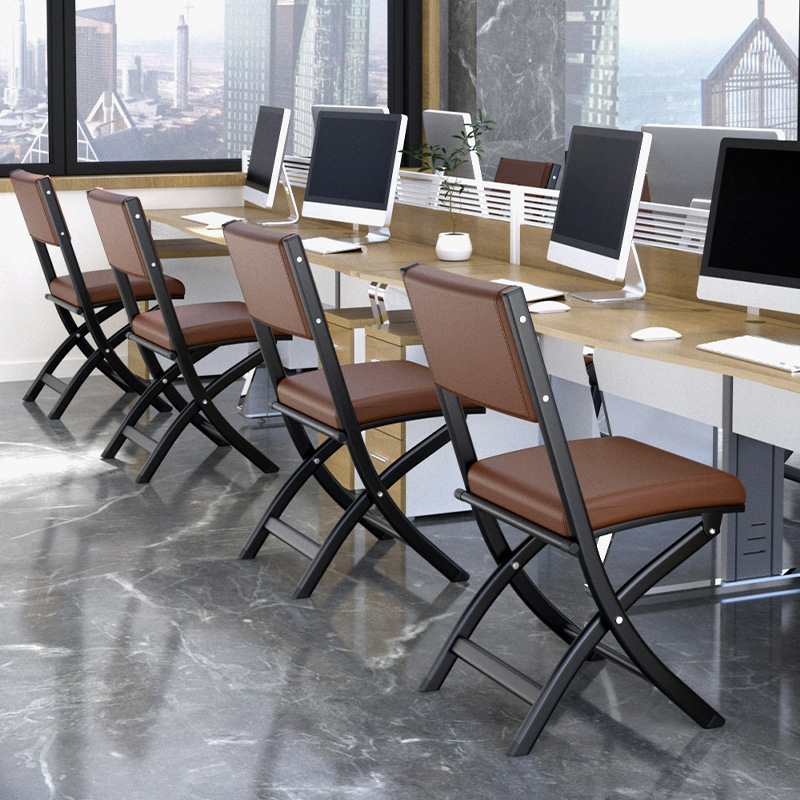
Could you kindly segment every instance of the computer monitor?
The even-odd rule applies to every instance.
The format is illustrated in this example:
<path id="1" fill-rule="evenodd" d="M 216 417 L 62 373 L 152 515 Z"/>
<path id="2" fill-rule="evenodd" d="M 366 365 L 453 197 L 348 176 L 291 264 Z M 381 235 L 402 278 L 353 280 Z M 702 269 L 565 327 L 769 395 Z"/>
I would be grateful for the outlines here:
<path id="1" fill-rule="evenodd" d="M 279 183 L 283 180 L 288 184 L 283 169 L 283 160 L 288 133 L 291 114 L 290 110 L 278 107 L 262 106 L 259 110 L 245 181 L 244 200 L 265 209 L 272 208 Z"/>
<path id="2" fill-rule="evenodd" d="M 347 105 L 325 104 L 314 104 L 311 109 L 313 123 L 316 129 L 318 113 L 323 110 L 330 111 L 351 111 L 369 113 L 389 114 L 389 109 L 385 106 L 367 106 Z"/>
<path id="3" fill-rule="evenodd" d="M 645 294 L 645 286 L 632 238 L 649 155 L 650 135 L 642 132 L 575 126 L 572 130 L 547 258 L 552 261 L 608 280 L 626 280 L 621 291 L 578 293 L 573 296 L 594 302 L 602 302 L 638 298 Z"/>
<path id="4" fill-rule="evenodd" d="M 772 141 L 741 139 L 723 139 L 720 149 L 697 291 L 697 298 L 736 305 L 800 314 L 800 238 L 797 227 L 800 220 L 800 144 L 796 141 Z"/>
<path id="5" fill-rule="evenodd" d="M 407 122 L 405 115 L 326 110 L 319 113 L 315 133 L 302 212 L 307 217 L 368 226 L 370 231 L 367 241 L 374 242 L 388 239 L 399 169 Z"/>
<path id="6" fill-rule="evenodd" d="M 648 165 L 648 179 L 652 202 L 689 207 L 695 199 L 710 199 L 712 191 L 720 143 L 725 137 L 751 138 L 781 140 L 785 137 L 782 131 L 766 128 L 746 128 L 703 126 L 646 124 L 641 129 L 653 135 Z"/>
<path id="7" fill-rule="evenodd" d="M 461 144 L 458 138 L 470 129 L 471 118 L 469 113 L 429 109 L 423 111 L 423 124 L 426 142 L 430 146 L 438 146 L 450 153 Z M 465 178 L 481 182 L 482 178 L 480 163 L 477 153 L 471 152 L 468 159 L 456 170 L 452 173 L 453 177 Z"/>

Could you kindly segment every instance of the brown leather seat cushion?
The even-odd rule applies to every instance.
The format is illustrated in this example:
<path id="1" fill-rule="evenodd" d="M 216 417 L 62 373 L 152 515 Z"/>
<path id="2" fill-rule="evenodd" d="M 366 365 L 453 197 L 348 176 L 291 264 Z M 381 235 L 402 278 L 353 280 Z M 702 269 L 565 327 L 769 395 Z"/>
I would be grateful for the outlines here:
<path id="1" fill-rule="evenodd" d="M 84 281 L 93 305 L 102 305 L 120 301 L 120 294 L 114 276 L 114 271 L 110 269 L 102 270 L 83 272 Z M 79 306 L 79 301 L 71 280 L 68 276 L 59 276 L 52 281 L 49 288 L 52 295 L 75 306 Z M 131 285 L 138 300 L 154 300 L 154 292 L 149 282 L 139 278 L 131 278 Z M 183 282 L 169 276 L 165 276 L 168 288 L 172 297 L 177 298 L 184 297 L 185 289 Z"/>
<path id="2" fill-rule="evenodd" d="M 255 334 L 252 322 L 244 303 L 240 301 L 227 301 L 190 304 L 174 307 L 188 347 L 193 347 L 208 344 L 242 340 L 255 340 Z M 138 315 L 133 320 L 132 329 L 135 334 L 167 350 L 173 350 L 160 309 L 155 309 Z"/>
<path id="3" fill-rule="evenodd" d="M 429 368 L 410 361 L 380 361 L 342 366 L 342 370 L 359 423 L 364 424 L 395 417 L 441 410 Z M 279 383 L 277 393 L 280 402 L 333 428 L 341 429 L 341 424 L 335 410 L 326 378 L 321 370 L 288 377 Z"/>
<path id="4" fill-rule="evenodd" d="M 743 505 L 745 501 L 745 489 L 736 476 L 624 437 L 605 437 L 570 442 L 570 449 L 593 531 L 654 515 L 697 508 Z M 571 536 L 544 445 L 488 458 L 476 462 L 469 470 L 469 486 L 472 493 L 516 514 L 564 536 Z"/>

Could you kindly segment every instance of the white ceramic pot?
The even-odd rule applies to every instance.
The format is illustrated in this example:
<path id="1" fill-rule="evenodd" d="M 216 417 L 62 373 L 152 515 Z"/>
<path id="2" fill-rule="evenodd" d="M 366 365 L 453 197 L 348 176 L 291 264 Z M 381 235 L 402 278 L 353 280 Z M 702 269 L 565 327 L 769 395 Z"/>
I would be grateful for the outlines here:
<path id="1" fill-rule="evenodd" d="M 464 261 L 470 258 L 472 251 L 472 245 L 469 233 L 458 232 L 454 233 L 450 232 L 444 232 L 439 234 L 436 245 L 436 254 L 439 259 L 445 261 Z"/>

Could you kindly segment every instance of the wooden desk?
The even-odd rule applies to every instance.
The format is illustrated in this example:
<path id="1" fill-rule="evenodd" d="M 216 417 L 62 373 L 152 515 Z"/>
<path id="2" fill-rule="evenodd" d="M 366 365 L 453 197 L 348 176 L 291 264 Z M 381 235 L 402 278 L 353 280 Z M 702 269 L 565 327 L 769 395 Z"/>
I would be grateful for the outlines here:
<path id="1" fill-rule="evenodd" d="M 603 390 L 714 426 L 723 438 L 723 467 L 740 474 L 748 488 L 748 512 L 732 521 L 718 573 L 725 581 L 781 574 L 783 446 L 800 450 L 800 436 L 790 422 L 800 411 L 800 377 L 697 350 L 696 344 L 748 333 L 800 343 L 800 323 L 779 317 L 749 318 L 743 310 L 702 303 L 694 299 L 699 255 L 642 247 L 639 252 L 649 291 L 643 299 L 614 304 L 592 304 L 566 296 L 571 312 L 533 316 L 533 322 L 542 339 L 547 364 L 556 376 L 576 381 L 582 368 L 582 347 L 595 347 L 595 362 Z M 548 232 L 544 229 L 530 229 L 523 251 L 532 257 L 532 264 L 519 266 L 485 254 L 497 248 L 497 220 L 485 220 L 492 232 L 480 247 L 480 220 L 472 224 L 478 239 L 475 255 L 467 262 L 444 262 L 437 260 L 429 233 L 430 223 L 422 228 L 420 210 L 401 207 L 394 210 L 402 221 L 391 228 L 407 234 L 416 228 L 408 220 L 419 222 L 421 242 L 395 237 L 384 243 L 365 246 L 362 252 L 330 255 L 309 254 L 314 263 L 376 285 L 402 287 L 401 268 L 416 261 L 480 279 L 509 278 L 561 289 L 567 293 L 608 287 L 604 282 L 544 262 Z M 182 220 L 180 216 L 203 209 L 177 209 L 149 212 L 152 219 L 169 224 L 216 244 L 224 243 L 222 231 L 210 231 Z M 284 229 L 305 236 L 347 236 L 349 228 L 303 220 Z M 629 338 L 633 331 L 649 326 L 667 326 L 682 332 L 681 340 L 640 343 Z M 219 208 L 221 212 L 256 220 L 270 218 L 272 214 L 257 209 Z"/>

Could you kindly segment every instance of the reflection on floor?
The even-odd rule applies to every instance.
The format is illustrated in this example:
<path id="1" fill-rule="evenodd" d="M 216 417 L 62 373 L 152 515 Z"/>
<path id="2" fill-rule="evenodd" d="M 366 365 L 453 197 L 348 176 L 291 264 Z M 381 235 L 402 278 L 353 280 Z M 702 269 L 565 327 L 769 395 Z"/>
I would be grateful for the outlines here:
<path id="1" fill-rule="evenodd" d="M 212 800 L 354 798 L 373 800 L 642 798 L 760 800 L 796 798 L 800 779 L 800 595 L 793 591 L 738 601 L 664 601 L 637 615 L 637 622 L 671 665 L 727 716 L 722 729 L 702 731 L 644 682 L 613 666 L 594 663 L 580 675 L 529 757 L 508 759 L 504 750 L 527 710 L 524 704 L 465 666 L 457 666 L 441 692 L 423 695 L 416 690 L 452 623 L 491 566 L 468 515 L 423 523 L 437 543 L 472 571 L 473 579 L 467 586 L 450 585 L 402 546 L 357 535 L 307 602 L 289 599 L 307 561 L 283 545 L 269 541 L 256 561 L 240 562 L 236 554 L 295 459 L 283 430 L 239 419 L 240 426 L 282 466 L 281 473 L 264 477 L 234 452 L 214 452 L 206 439 L 188 430 L 149 487 L 131 482 L 142 460 L 131 447 L 116 462 L 102 462 L 98 456 L 126 405 L 112 386 L 95 379 L 58 423 L 45 419 L 49 398 L 26 407 L 21 384 L 0 384 L 0 466 L 4 545 L 0 565 L 0 799 L 73 798 L 77 800 Z M 509 596 L 483 626 L 482 640 L 533 675 L 552 668 L 562 650 Z M 538 565 L 555 595 L 572 592 L 577 617 L 587 602 L 571 563 L 557 556 Z M 329 526 L 334 511 L 313 490 L 296 509 L 297 522 L 311 531 Z M 800 520 L 800 509 L 790 497 L 786 513 Z"/>

